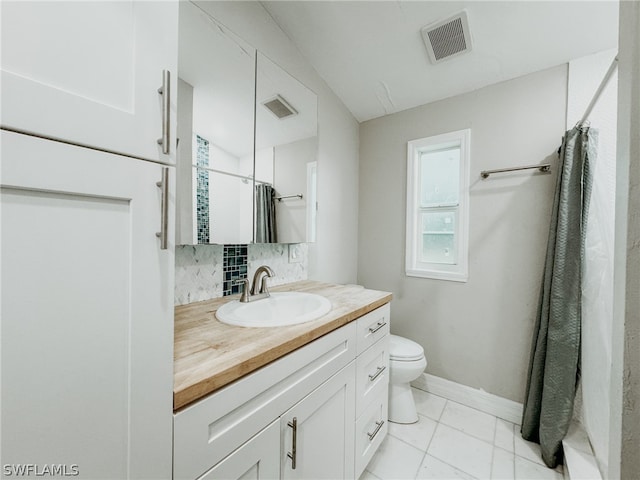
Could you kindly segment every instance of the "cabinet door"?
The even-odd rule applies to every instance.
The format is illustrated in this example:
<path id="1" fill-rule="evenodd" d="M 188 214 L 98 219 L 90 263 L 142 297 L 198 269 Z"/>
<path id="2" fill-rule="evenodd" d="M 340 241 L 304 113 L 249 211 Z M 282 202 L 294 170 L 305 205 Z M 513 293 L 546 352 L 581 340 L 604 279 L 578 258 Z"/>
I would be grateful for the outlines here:
<path id="1" fill-rule="evenodd" d="M 155 185 L 161 178 L 162 166 L 88 149 L 2 131 L 1 198 L 1 386 L 2 464 L 76 465 L 80 478 L 170 478 L 171 472 L 172 439 L 173 249 L 160 250 L 156 234 L 160 225 L 161 190 Z"/>
<path id="2" fill-rule="evenodd" d="M 283 450 L 281 454 L 281 477 L 285 479 L 337 479 L 352 478 L 354 473 L 355 369 L 354 361 L 352 362 L 285 413 L 281 418 L 281 430 L 283 438 Z"/>
<path id="3" fill-rule="evenodd" d="M 278 479 L 280 474 L 280 463 L 279 459 L 280 447 L 280 436 L 279 421 L 276 420 L 201 477 L 198 480 L 271 480 Z"/>
<path id="4" fill-rule="evenodd" d="M 169 162 L 174 155 L 164 155 L 156 140 L 162 136 L 162 96 L 157 92 L 163 81 L 163 69 L 175 74 L 171 87 L 172 111 L 175 116 L 175 105 L 177 54 L 177 3 L 172 1 L 157 1 L 151 2 L 130 0 L 101 2 L 65 1 L 48 2 L 14 1 L 1 1 L 2 127 L 24 131 L 73 143 L 158 161 Z M 170 134 L 172 153 L 175 149 L 175 134 Z"/>

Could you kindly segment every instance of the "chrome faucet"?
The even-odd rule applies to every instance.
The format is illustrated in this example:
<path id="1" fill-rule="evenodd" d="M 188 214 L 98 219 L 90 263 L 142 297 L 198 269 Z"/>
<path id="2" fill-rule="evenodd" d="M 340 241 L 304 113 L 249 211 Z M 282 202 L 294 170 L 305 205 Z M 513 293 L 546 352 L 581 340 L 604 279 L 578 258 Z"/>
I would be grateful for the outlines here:
<path id="1" fill-rule="evenodd" d="M 253 283 L 251 289 L 251 295 L 254 296 L 259 295 L 270 296 L 267 288 L 267 278 L 271 278 L 275 275 L 273 271 L 270 267 L 264 265 L 259 267 L 254 274 Z M 258 281 L 260 281 L 260 287 L 258 290 Z"/>
<path id="2" fill-rule="evenodd" d="M 243 289 L 239 302 L 246 303 L 256 300 L 269 297 L 270 295 L 267 286 L 267 278 L 271 278 L 275 275 L 273 271 L 270 267 L 264 265 L 259 267 L 254 274 L 253 281 L 251 287 L 248 279 L 241 279 L 236 282 L 236 284 L 240 283 L 243 285 Z"/>

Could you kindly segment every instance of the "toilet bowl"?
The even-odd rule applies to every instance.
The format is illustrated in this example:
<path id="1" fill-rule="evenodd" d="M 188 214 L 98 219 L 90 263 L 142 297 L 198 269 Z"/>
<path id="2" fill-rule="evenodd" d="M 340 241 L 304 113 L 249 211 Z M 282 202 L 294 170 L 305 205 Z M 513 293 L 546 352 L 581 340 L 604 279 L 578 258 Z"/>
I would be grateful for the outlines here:
<path id="1" fill-rule="evenodd" d="M 418 422 L 418 416 L 411 388 L 409 383 L 418 378 L 423 372 L 427 365 L 423 348 L 417 343 L 403 337 L 395 335 L 390 335 L 390 364 L 389 405 L 388 418 L 390 422 L 406 424 Z"/>

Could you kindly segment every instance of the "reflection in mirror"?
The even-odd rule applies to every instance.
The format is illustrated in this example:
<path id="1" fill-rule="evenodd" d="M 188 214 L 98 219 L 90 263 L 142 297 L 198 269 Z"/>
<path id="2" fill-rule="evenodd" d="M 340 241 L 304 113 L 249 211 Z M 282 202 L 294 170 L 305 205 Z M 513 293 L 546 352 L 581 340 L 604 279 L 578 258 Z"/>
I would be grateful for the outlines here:
<path id="1" fill-rule="evenodd" d="M 256 92 L 255 220 L 255 243 L 298 243 L 315 241 L 317 141 L 317 95 L 310 90 L 258 51 L 257 55 Z"/>
<path id="2" fill-rule="evenodd" d="M 213 243 L 224 244 L 251 243 L 253 236 L 253 153 L 255 70 L 255 50 L 192 3 L 180 1 L 179 12 L 178 166 L 178 240 L 179 244 Z"/>

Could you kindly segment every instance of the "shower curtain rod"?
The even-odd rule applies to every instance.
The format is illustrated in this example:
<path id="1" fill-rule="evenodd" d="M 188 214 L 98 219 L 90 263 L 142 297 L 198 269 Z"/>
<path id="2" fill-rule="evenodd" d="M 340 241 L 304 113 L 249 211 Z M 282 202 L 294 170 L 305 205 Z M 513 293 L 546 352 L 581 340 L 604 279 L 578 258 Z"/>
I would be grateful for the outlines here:
<path id="1" fill-rule="evenodd" d="M 598 88 L 595 93 L 582 118 L 577 125 L 582 125 L 587 122 L 588 118 L 600 97 L 603 91 L 606 87 L 617 67 L 618 63 L 618 56 L 616 55 L 611 64 Z"/>
<path id="2" fill-rule="evenodd" d="M 585 112 L 581 120 L 575 126 L 581 126 L 586 123 L 593 109 L 610 80 L 618 65 L 618 56 L 616 55 L 608 69 L 603 79 L 598 87 Z M 491 174 L 533 169 L 537 169 L 541 172 L 548 173 L 551 171 L 551 164 L 543 164 L 541 165 L 532 165 L 517 167 L 480 171 L 481 179 L 487 179 Z M 560 153 L 560 148 L 557 152 Z"/>
<path id="3" fill-rule="evenodd" d="M 212 172 L 233 177 L 243 180 L 253 181 L 254 180 L 253 176 L 247 176 L 233 173 L 204 166 L 194 165 L 198 169 L 204 170 Z M 262 181 L 256 179 L 255 182 L 261 184 L 272 185 L 268 182 Z"/>

